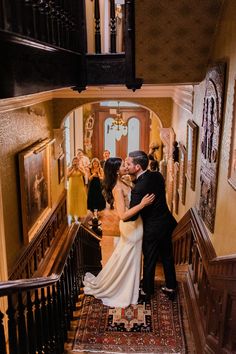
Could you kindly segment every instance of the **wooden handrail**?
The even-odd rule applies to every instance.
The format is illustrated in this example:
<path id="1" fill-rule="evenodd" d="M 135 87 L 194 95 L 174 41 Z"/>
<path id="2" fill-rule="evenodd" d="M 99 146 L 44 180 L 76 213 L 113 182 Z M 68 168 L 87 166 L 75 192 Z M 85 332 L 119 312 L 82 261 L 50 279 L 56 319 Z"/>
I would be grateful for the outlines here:
<path id="1" fill-rule="evenodd" d="M 197 349 L 197 353 L 217 353 L 228 354 L 232 352 L 234 345 L 236 314 L 234 308 L 236 288 L 236 256 L 217 257 L 206 228 L 196 209 L 193 208 L 188 211 L 180 221 L 173 234 L 173 244 L 175 261 L 177 266 L 188 265 L 184 287 L 191 329 L 194 336 Z"/>
<path id="2" fill-rule="evenodd" d="M 61 354 L 64 353 L 64 343 L 67 337 L 67 334 L 81 287 L 84 274 L 87 270 L 96 275 L 101 269 L 101 258 L 100 239 L 92 232 L 82 225 L 74 224 L 68 230 L 67 241 L 62 254 L 57 258 L 52 267 L 51 272 L 48 277 L 14 280 L 0 283 L 0 297 L 7 297 L 7 309 L 0 309 L 0 353 L 6 353 L 6 330 L 3 325 L 3 319 L 6 318 L 8 325 L 9 340 L 8 349 L 9 353 L 36 353 L 49 352 Z M 88 259 L 87 255 L 92 255 Z"/>

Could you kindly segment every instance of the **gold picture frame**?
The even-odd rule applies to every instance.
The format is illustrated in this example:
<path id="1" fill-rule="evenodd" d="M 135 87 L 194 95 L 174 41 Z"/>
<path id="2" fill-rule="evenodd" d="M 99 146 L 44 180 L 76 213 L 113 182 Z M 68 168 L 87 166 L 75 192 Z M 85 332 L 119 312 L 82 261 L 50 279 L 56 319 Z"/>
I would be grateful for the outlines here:
<path id="1" fill-rule="evenodd" d="M 232 187 L 236 190 L 236 79 L 235 77 L 234 92 L 233 111 L 232 120 L 231 139 L 230 153 L 229 162 L 228 181 Z"/>
<path id="2" fill-rule="evenodd" d="M 179 143 L 179 186 L 178 191 L 180 200 L 183 205 L 185 205 L 186 189 L 186 150 L 185 146 L 181 143 Z"/>
<path id="3" fill-rule="evenodd" d="M 21 198 L 22 218 L 23 234 L 24 244 L 28 244 L 37 232 L 50 213 L 51 209 L 51 202 L 50 179 L 49 172 L 50 174 L 49 157 L 49 145 L 44 143 L 33 144 L 34 145 L 19 153 L 18 155 L 20 182 Z"/>
<path id="4" fill-rule="evenodd" d="M 198 131 L 198 127 L 196 123 L 192 120 L 188 120 L 187 123 L 187 144 L 186 152 L 187 150 L 186 157 L 186 176 L 190 184 L 191 189 L 194 191 L 195 189 L 195 182 L 196 168 L 197 148 Z"/>

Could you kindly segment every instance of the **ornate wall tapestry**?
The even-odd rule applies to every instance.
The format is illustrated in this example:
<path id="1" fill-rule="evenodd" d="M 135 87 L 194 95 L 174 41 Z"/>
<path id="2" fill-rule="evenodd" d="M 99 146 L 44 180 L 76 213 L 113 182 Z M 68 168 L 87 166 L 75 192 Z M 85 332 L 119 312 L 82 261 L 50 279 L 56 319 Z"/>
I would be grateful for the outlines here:
<path id="1" fill-rule="evenodd" d="M 199 212 L 205 223 L 211 232 L 214 232 L 214 228 L 216 204 L 217 183 L 218 175 L 219 154 L 221 130 L 223 115 L 224 82 L 225 76 L 225 63 L 218 63 L 209 70 L 206 77 L 206 88 L 204 100 L 203 116 L 201 126 L 201 157 L 200 180 L 201 185 L 200 198 Z"/>
<path id="2" fill-rule="evenodd" d="M 186 174 L 185 176 L 186 168 L 186 150 L 185 146 L 181 143 L 179 145 L 180 156 L 179 157 L 179 187 L 178 191 L 180 200 L 181 200 L 182 204 L 185 204 L 186 188 Z"/>
<path id="3" fill-rule="evenodd" d="M 195 182 L 196 170 L 197 152 L 198 134 L 198 130 L 199 130 L 197 125 L 194 121 L 190 120 L 188 120 L 187 125 L 187 135 L 186 164 L 186 174 L 187 178 L 189 181 L 190 186 L 192 190 L 195 190 Z"/>
<path id="4" fill-rule="evenodd" d="M 235 77 L 234 90 L 234 94 L 233 113 L 232 121 L 231 138 L 231 143 L 230 156 L 229 167 L 228 180 L 232 187 L 236 190 L 236 79 Z"/>

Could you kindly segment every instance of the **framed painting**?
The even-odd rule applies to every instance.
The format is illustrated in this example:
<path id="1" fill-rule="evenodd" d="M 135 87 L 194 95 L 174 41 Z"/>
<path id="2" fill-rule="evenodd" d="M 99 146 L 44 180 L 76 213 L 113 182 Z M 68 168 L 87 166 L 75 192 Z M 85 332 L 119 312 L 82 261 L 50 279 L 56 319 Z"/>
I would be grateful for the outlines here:
<path id="1" fill-rule="evenodd" d="M 65 160 L 65 156 L 63 153 L 58 159 L 58 180 L 59 184 L 64 181 L 65 175 L 65 171 L 64 166 Z"/>
<path id="2" fill-rule="evenodd" d="M 234 90 L 234 94 L 233 111 L 232 122 L 231 139 L 230 156 L 229 163 L 229 167 L 228 180 L 231 186 L 236 190 L 236 80 L 235 78 Z"/>
<path id="3" fill-rule="evenodd" d="M 187 144 L 186 165 L 186 174 L 188 181 L 189 179 L 190 186 L 192 190 L 195 190 L 195 184 L 196 166 L 197 148 L 198 128 L 198 127 L 194 121 L 190 120 L 188 120 L 187 125 Z"/>
<path id="4" fill-rule="evenodd" d="M 23 151 L 18 154 L 20 180 L 21 198 L 22 216 L 23 232 L 24 242 L 27 245 L 37 232 L 40 227 L 49 214 L 51 209 L 51 202 L 49 177 L 49 145 L 43 145 L 39 143 Z"/>
<path id="5" fill-rule="evenodd" d="M 180 143 L 179 144 L 179 186 L 178 191 L 180 200 L 183 205 L 185 204 L 186 188 L 186 149 L 184 145 Z"/>

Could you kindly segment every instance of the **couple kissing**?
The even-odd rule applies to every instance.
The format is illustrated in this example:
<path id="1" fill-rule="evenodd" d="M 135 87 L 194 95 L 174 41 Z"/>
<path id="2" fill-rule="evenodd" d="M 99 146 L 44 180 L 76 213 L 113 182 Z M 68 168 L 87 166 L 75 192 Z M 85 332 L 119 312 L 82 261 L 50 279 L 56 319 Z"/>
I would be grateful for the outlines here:
<path id="1" fill-rule="evenodd" d="M 132 304 L 149 303 L 154 292 L 155 269 L 157 261 L 160 255 L 163 266 L 165 278 L 165 286 L 161 289 L 172 301 L 175 297 L 177 285 L 172 246 L 172 233 L 177 223 L 169 210 L 166 202 L 165 183 L 163 176 L 157 171 L 153 172 L 148 170 L 148 155 L 142 151 L 135 151 L 130 153 L 125 162 L 118 158 L 109 158 L 106 162 L 104 168 L 104 193 L 108 203 L 114 202 L 119 218 L 120 239 L 113 253 L 104 267 L 96 277 L 90 273 L 86 273 L 83 281 L 84 285 L 84 293 L 102 300 L 103 304 L 112 307 L 126 307 Z M 122 177 L 128 173 L 136 182 L 132 190 Z M 140 290 L 141 266 L 142 252 L 143 256 L 142 284 Z"/>

